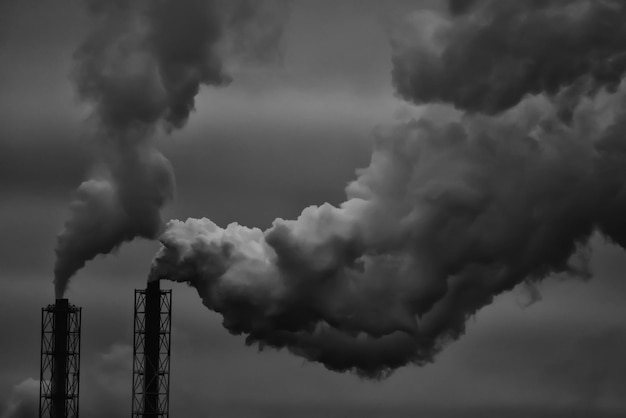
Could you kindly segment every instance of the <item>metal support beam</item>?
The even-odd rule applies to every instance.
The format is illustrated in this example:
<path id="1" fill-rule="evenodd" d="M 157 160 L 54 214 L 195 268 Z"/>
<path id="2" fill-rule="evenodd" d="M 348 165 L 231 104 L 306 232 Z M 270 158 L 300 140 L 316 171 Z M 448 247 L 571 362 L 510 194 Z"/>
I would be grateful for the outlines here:
<path id="1" fill-rule="evenodd" d="M 40 389 L 39 418 L 78 418 L 78 406 L 80 363 L 80 343 L 81 309 L 69 304 L 68 299 L 57 299 L 55 304 L 42 309 L 41 348 Z"/>
<path id="2" fill-rule="evenodd" d="M 171 317 L 171 290 L 160 290 L 159 281 L 149 282 L 145 290 L 135 290 L 134 332 L 132 417 L 169 418 L 169 375 L 170 353 Z"/>

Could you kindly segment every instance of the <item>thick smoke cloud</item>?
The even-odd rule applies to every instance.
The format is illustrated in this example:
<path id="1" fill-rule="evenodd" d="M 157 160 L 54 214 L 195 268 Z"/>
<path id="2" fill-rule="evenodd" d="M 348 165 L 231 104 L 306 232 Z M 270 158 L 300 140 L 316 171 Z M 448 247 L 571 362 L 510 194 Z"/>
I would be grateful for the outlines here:
<path id="1" fill-rule="evenodd" d="M 149 278 L 186 282 L 197 290 L 205 305 L 223 316 L 223 325 L 233 334 L 245 334 L 247 343 L 284 349 L 336 371 L 353 371 L 365 377 L 383 377 L 404 364 L 428 364 L 446 344 L 464 334 L 466 321 L 499 294 L 522 284 L 533 291 L 534 283 L 553 274 L 589 279 L 589 237 L 596 232 L 626 248 L 626 141 L 626 87 L 615 64 L 621 52 L 619 39 L 601 47 L 606 32 L 622 33 L 624 24 L 615 25 L 623 7 L 609 2 L 567 2 L 544 2 L 499 2 L 477 1 L 454 3 L 455 18 L 422 15 L 422 46 L 394 52 L 394 77 L 400 94 L 414 101 L 448 101 L 452 104 L 423 106 L 419 117 L 378 131 L 370 164 L 357 172 L 357 179 L 346 187 L 346 201 L 337 207 L 327 204 L 305 208 L 297 220 L 276 219 L 267 231 L 233 224 L 223 228 L 206 219 L 170 220 L 160 240 L 163 245 L 154 261 Z M 488 40 L 483 62 L 472 59 Z M 543 42 L 537 42 L 543 25 L 547 25 Z M 424 97 L 419 86 L 426 86 L 433 91 Z M 457 59 L 468 66 L 453 67 Z M 567 94 L 558 93 L 559 88 L 568 88 Z"/>
<path id="2" fill-rule="evenodd" d="M 122 1 L 112 2 L 97 0 L 90 3 L 91 9 L 99 19 L 99 27 L 76 53 L 77 66 L 76 81 L 81 98 L 94 103 L 96 116 L 106 130 L 114 134 L 124 133 L 133 128 L 148 128 L 159 122 L 179 127 L 184 124 L 194 106 L 194 99 L 201 84 L 221 84 L 226 81 L 221 62 L 215 51 L 215 45 L 220 35 L 220 27 L 210 2 L 197 0 L 147 2 L 143 1 Z"/>
<path id="3" fill-rule="evenodd" d="M 194 102 L 201 85 L 225 86 L 230 80 L 224 69 L 225 31 L 243 38 L 258 36 L 253 29 L 239 35 L 238 28 L 228 28 L 233 22 L 260 31 L 281 32 L 267 27 L 281 22 L 265 19 L 262 23 L 245 25 L 246 20 L 259 18 L 252 5 L 245 2 L 248 11 L 246 15 L 228 19 L 222 3 L 208 0 L 168 0 L 158 1 L 138 0 L 90 0 L 88 5 L 96 20 L 96 28 L 76 52 L 75 80 L 80 98 L 93 106 L 92 118 L 96 124 L 100 161 L 92 177 L 79 186 L 64 229 L 59 236 L 56 250 L 55 283 L 57 298 L 62 295 L 71 276 L 97 255 L 109 253 L 123 243 L 138 237 L 154 239 L 162 232 L 161 208 L 173 198 L 175 186 L 173 171 L 168 160 L 154 147 L 152 137 L 159 128 L 168 132 L 184 125 L 194 107 Z M 275 47 L 270 41 L 262 45 L 269 50 Z M 258 2 L 258 9 L 266 7 L 268 2 Z M 238 1 L 233 1 L 231 7 L 237 7 Z"/>
<path id="4" fill-rule="evenodd" d="M 456 0 L 450 2 L 449 16 L 427 11 L 416 12 L 393 32 L 392 41 L 393 82 L 399 96 L 414 103 L 446 102 L 471 112 L 497 113 L 516 105 L 524 96 L 543 93 L 553 96 L 574 84 L 594 87 L 593 92 L 601 87 L 616 88 L 626 69 L 626 4 L 620 1 L 570 0 L 527 1 L 505 0 Z"/>
<path id="5" fill-rule="evenodd" d="M 626 209 L 626 154 L 622 137 L 626 130 L 623 89 L 613 94 L 604 91 L 578 104 L 569 124 L 558 118 L 558 106 L 543 97 L 532 97 L 500 116 L 466 115 L 452 109 L 430 108 L 421 117 L 379 133 L 370 163 L 347 188 L 347 200 L 337 208 L 327 204 L 306 208 L 296 221 L 277 219 L 267 231 L 230 224 L 224 230 L 207 219 L 171 220 L 160 239 L 163 245 L 153 264 L 151 278 L 187 282 L 197 289 L 206 306 L 224 315 L 224 326 L 234 334 L 246 334 L 248 343 L 284 348 L 335 370 L 353 370 L 365 376 L 380 376 L 401 365 L 411 362 L 422 364 L 431 361 L 445 343 L 463 334 L 466 320 L 499 294 L 521 283 L 531 283 L 555 272 L 585 279 L 589 277 L 587 243 L 591 233 L 598 230 L 617 243 L 626 245 L 621 213 Z"/>

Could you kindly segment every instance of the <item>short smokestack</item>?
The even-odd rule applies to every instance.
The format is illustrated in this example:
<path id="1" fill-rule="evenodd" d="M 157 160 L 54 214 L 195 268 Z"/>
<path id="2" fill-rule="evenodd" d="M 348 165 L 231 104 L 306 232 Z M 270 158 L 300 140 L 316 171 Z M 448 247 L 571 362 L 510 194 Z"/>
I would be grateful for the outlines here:
<path id="1" fill-rule="evenodd" d="M 78 418 L 78 412 L 80 340 L 81 309 L 69 304 L 68 299 L 58 298 L 54 304 L 42 309 L 41 367 L 40 376 L 40 401 L 39 414 L 40 418 Z"/>
<path id="2" fill-rule="evenodd" d="M 164 418 L 169 416 L 169 374 L 170 352 L 171 308 L 171 290 L 161 290 L 159 281 L 151 281 L 144 290 L 135 290 L 135 313 L 133 377 L 133 417 L 153 417 Z"/>

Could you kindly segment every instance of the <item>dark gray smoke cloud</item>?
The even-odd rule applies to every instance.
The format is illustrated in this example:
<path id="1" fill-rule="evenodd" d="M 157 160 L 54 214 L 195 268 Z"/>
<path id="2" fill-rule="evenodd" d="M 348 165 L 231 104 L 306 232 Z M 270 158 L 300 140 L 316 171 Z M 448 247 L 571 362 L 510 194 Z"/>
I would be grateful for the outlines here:
<path id="1" fill-rule="evenodd" d="M 357 179 L 346 187 L 346 201 L 337 207 L 327 204 L 305 208 L 297 220 L 276 219 L 270 229 L 249 228 L 234 223 L 222 228 L 208 219 L 170 220 L 160 240 L 163 245 L 152 265 L 150 280 L 165 279 L 187 283 L 196 288 L 205 305 L 223 316 L 223 324 L 232 334 L 244 334 L 248 344 L 285 349 L 337 371 L 352 371 L 367 377 L 383 377 L 404 364 L 430 363 L 444 346 L 464 333 L 467 320 L 503 292 L 524 284 L 536 299 L 534 283 L 553 274 L 589 279 L 589 238 L 596 232 L 626 248 L 626 84 L 621 81 L 620 57 L 626 49 L 622 39 L 624 6 L 610 2 L 476 1 L 452 3 L 453 18 L 422 11 L 411 20 L 421 35 L 394 41 L 394 80 L 400 94 L 414 102 L 445 101 L 451 104 L 421 107 L 419 117 L 379 131 L 369 167 L 357 171 Z M 577 83 L 563 94 L 558 89 Z"/>
<path id="2" fill-rule="evenodd" d="M 222 0 L 224 5 L 224 12 L 227 30 L 227 42 L 225 46 L 230 56 L 232 56 L 243 65 L 274 64 L 282 62 L 284 52 L 283 35 L 289 15 L 290 9 L 288 0 L 267 0 L 259 2 L 258 0 L 246 0 L 234 1 Z"/>
<path id="3" fill-rule="evenodd" d="M 194 100 L 201 84 L 220 85 L 229 80 L 222 70 L 222 61 L 217 52 L 216 44 L 220 38 L 222 29 L 212 2 L 204 0 L 160 1 L 142 1 L 120 0 L 113 2 L 101 0 L 90 0 L 89 5 L 98 20 L 99 26 L 76 53 L 77 66 L 76 81 L 81 98 L 94 104 L 96 116 L 111 135 L 122 134 L 133 128 L 138 129 L 153 128 L 156 123 L 163 123 L 172 127 L 181 127 L 186 121 L 194 107 Z"/>
<path id="4" fill-rule="evenodd" d="M 187 282 L 196 288 L 206 306 L 224 315 L 224 326 L 233 334 L 246 334 L 248 343 L 288 349 L 294 353 L 338 371 L 352 370 L 364 376 L 379 377 L 406 363 L 429 363 L 446 343 L 464 334 L 466 320 L 499 294 L 523 283 L 531 284 L 553 273 L 589 279 L 587 242 L 595 230 L 621 245 L 626 245 L 623 215 L 626 208 L 626 147 L 622 138 L 626 132 L 625 88 L 612 93 L 602 91 L 588 99 L 581 99 L 568 123 L 559 118 L 559 106 L 542 96 L 531 97 L 499 116 L 471 115 L 439 107 L 429 109 L 420 117 L 378 133 L 371 162 L 346 189 L 348 199 L 337 208 L 328 204 L 306 208 L 297 220 L 276 219 L 267 231 L 231 224 L 223 229 L 207 219 L 171 220 L 160 239 L 163 245 L 153 264 L 151 278 Z"/>
<path id="5" fill-rule="evenodd" d="M 56 250 L 55 285 L 57 297 L 62 295 L 71 276 L 89 260 L 100 254 L 107 254 L 124 242 L 138 237 L 154 239 L 162 232 L 161 209 L 173 197 L 175 186 L 173 171 L 168 160 L 154 147 L 152 137 L 157 129 L 169 131 L 183 126 L 194 109 L 194 102 L 201 85 L 226 85 L 230 79 L 224 69 L 223 53 L 236 51 L 223 46 L 231 41 L 224 37 L 227 32 L 242 39 L 267 31 L 280 33 L 279 29 L 265 29 L 269 25 L 279 25 L 280 21 L 265 19 L 259 24 L 244 23 L 259 17 L 252 4 L 242 2 L 249 11 L 246 15 L 228 19 L 224 4 L 218 1 L 202 0 L 115 0 L 90 0 L 87 5 L 95 20 L 95 29 L 76 52 L 75 80 L 80 98 L 93 106 L 92 118 L 96 124 L 100 161 L 91 178 L 79 186 L 64 229 L 59 236 Z M 232 23 L 257 28 L 240 35 L 237 27 L 229 28 Z M 262 47 L 271 50 L 275 45 L 267 41 Z M 269 2 L 257 2 L 258 9 L 266 7 Z M 233 1 L 229 7 L 238 7 L 239 1 Z"/>
<path id="6" fill-rule="evenodd" d="M 399 96 L 414 103 L 446 102 L 472 112 L 497 113 L 516 105 L 524 96 L 542 93 L 552 96 L 573 85 L 585 84 L 592 92 L 601 87 L 614 88 L 618 85 L 626 68 L 626 2 L 610 0 L 548 0 L 544 1 L 490 0 L 454 0 L 449 3 L 449 14 L 445 15 L 429 11 L 420 11 L 413 14 L 401 25 L 393 30 L 392 43 L 393 82 Z"/>

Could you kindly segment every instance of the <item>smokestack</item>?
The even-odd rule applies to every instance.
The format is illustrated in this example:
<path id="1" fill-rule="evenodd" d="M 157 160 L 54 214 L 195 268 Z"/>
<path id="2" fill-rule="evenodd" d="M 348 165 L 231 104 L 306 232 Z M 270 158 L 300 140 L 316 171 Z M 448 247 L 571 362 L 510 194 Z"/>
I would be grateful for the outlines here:
<path id="1" fill-rule="evenodd" d="M 68 299 L 57 299 L 55 304 L 42 309 L 41 367 L 40 376 L 40 403 L 39 418 L 78 418 L 79 369 L 80 349 L 81 309 L 69 304 Z"/>
<path id="2" fill-rule="evenodd" d="M 67 367 L 68 317 L 69 304 L 67 299 L 56 299 L 54 315 L 54 343 L 53 364 L 54 362 L 52 389 L 52 406 L 54 418 L 66 417 L 66 407 L 65 403 L 67 379 L 66 373 Z"/>
<path id="3" fill-rule="evenodd" d="M 161 290 L 159 281 L 149 282 L 145 290 L 135 290 L 135 317 L 133 361 L 133 394 L 132 417 L 167 417 L 169 413 L 169 376 L 170 354 L 171 306 L 171 290 Z"/>
<path id="4" fill-rule="evenodd" d="M 151 417 L 156 417 L 158 412 L 159 370 L 160 357 L 159 352 L 160 328 L 160 281 L 155 281 L 148 284 L 146 291 L 146 304 L 145 325 L 146 329 L 145 340 L 145 358 L 144 379 L 145 385 L 144 408 L 144 416 Z"/>

